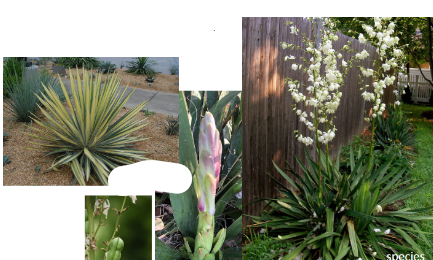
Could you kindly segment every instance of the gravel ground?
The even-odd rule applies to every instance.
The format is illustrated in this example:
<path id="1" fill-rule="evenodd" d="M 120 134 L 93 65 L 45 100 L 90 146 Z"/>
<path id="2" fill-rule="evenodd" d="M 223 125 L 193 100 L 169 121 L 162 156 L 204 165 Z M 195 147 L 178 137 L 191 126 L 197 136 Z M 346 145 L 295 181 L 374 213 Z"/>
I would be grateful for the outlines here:
<path id="1" fill-rule="evenodd" d="M 3 167 L 3 186 L 68 186 L 72 184 L 72 172 L 69 167 L 65 166 L 56 171 L 49 169 L 54 157 L 45 157 L 39 150 L 27 149 L 27 147 L 38 147 L 28 142 L 38 142 L 42 141 L 23 134 L 23 131 L 30 132 L 31 128 L 40 127 L 33 123 L 30 128 L 30 123 L 17 122 L 13 121 L 10 115 L 6 113 L 6 106 L 4 103 L 3 108 L 3 131 L 10 135 L 3 141 L 3 155 L 9 154 L 9 158 L 11 162 Z M 135 135 L 150 138 L 135 144 L 134 148 L 149 152 L 144 156 L 150 159 L 178 163 L 179 154 L 178 135 L 168 136 L 158 123 L 168 116 L 160 114 L 154 114 L 147 116 L 142 112 L 137 115 L 136 119 L 140 119 L 147 118 L 148 125 L 142 129 L 134 133 Z M 125 114 L 130 109 L 124 109 L 119 114 L 118 118 Z M 88 181 L 86 185 L 94 185 L 92 181 Z M 35 171 L 37 166 L 40 167 L 39 171 Z"/>
<path id="2" fill-rule="evenodd" d="M 154 82 L 150 83 L 146 81 L 146 76 L 142 75 L 135 75 L 131 73 L 127 73 L 125 69 L 116 69 L 116 72 L 121 80 L 120 86 L 127 86 L 131 87 L 163 92 L 170 93 L 179 94 L 179 76 L 175 75 L 171 75 L 159 73 L 154 77 Z M 102 80 L 104 82 L 108 75 L 103 73 Z M 52 61 L 47 64 L 47 69 L 51 69 Z M 76 69 L 71 69 L 71 70 L 75 78 Z M 66 70 L 67 76 L 69 79 L 69 70 Z M 82 73 L 82 69 L 79 69 L 79 72 Z"/>

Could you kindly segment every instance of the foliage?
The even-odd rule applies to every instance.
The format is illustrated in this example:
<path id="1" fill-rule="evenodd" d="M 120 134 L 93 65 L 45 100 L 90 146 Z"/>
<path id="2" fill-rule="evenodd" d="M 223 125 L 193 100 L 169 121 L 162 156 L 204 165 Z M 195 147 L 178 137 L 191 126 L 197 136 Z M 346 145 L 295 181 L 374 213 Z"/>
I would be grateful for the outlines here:
<path id="1" fill-rule="evenodd" d="M 116 66 L 116 65 L 111 63 L 110 61 L 105 61 L 107 62 L 102 62 L 100 63 L 98 71 L 101 72 L 102 72 L 102 74 L 110 73 L 110 74 L 115 72 Z"/>
<path id="2" fill-rule="evenodd" d="M 59 57 L 53 57 L 52 62 L 56 65 L 60 63 L 60 59 L 62 58 Z"/>
<path id="3" fill-rule="evenodd" d="M 20 61 L 15 57 L 9 57 L 6 62 L 3 66 L 3 97 L 8 97 L 10 92 L 14 90 L 13 87 L 11 90 L 11 87 L 16 86 L 21 83 L 24 70 L 25 70 L 24 63 Z"/>
<path id="4" fill-rule="evenodd" d="M 148 70 L 147 73 L 146 77 L 148 78 L 146 80 L 149 82 L 153 82 L 156 74 L 157 74 L 156 72 L 152 70 Z"/>
<path id="5" fill-rule="evenodd" d="M 86 69 L 95 69 L 99 67 L 100 66 L 100 62 L 97 58 L 93 57 L 62 57 L 58 60 L 60 64 L 66 68 L 80 68 L 84 67 Z"/>
<path id="6" fill-rule="evenodd" d="M 3 166 L 4 166 L 12 161 L 9 160 L 9 155 L 7 154 L 3 156 Z"/>
<path id="7" fill-rule="evenodd" d="M 175 58 L 173 58 L 174 60 L 174 65 L 173 63 L 172 65 L 170 61 L 170 70 L 171 75 L 175 75 L 179 76 L 179 64 Z"/>
<path id="8" fill-rule="evenodd" d="M 413 123 L 416 129 L 416 152 L 419 154 L 415 160 L 413 170 L 411 176 L 412 181 L 419 181 L 427 183 L 425 187 L 418 193 L 404 200 L 405 206 L 411 208 L 418 208 L 432 206 L 433 190 L 433 183 L 431 179 L 433 175 L 433 170 L 431 166 L 432 162 L 433 146 L 433 123 L 423 120 L 414 120 Z M 423 225 L 419 228 L 424 232 L 428 232 L 427 238 L 429 241 L 433 241 L 433 220 L 423 221 Z M 433 247 L 427 243 L 426 243 L 421 240 L 416 241 L 425 252 L 425 259 L 433 259 Z"/>
<path id="9" fill-rule="evenodd" d="M 155 114 L 157 112 L 151 111 L 150 112 L 147 108 L 145 111 L 144 109 L 144 115 L 148 117 L 149 116 L 151 116 Z"/>
<path id="10" fill-rule="evenodd" d="M 44 87 L 46 94 L 37 95 L 44 108 L 40 109 L 47 119 L 48 123 L 32 118 L 43 129 L 33 128 L 42 135 L 27 133 L 27 135 L 46 141 L 45 143 L 32 143 L 43 147 L 34 149 L 47 150 L 47 155 L 57 155 L 51 167 L 55 168 L 64 165 L 71 167 L 73 173 L 80 185 L 85 185 L 85 180 L 92 179 L 96 184 L 96 180 L 90 175 L 94 173 L 101 184 L 107 185 L 108 176 L 111 170 L 121 165 L 135 163 L 134 159 L 139 160 L 145 159 L 142 155 L 145 151 L 139 151 L 132 148 L 134 143 L 145 139 L 130 135 L 148 124 L 142 123 L 146 120 L 133 120 L 137 114 L 146 105 L 147 101 L 141 103 L 118 119 L 116 118 L 134 91 L 125 96 L 126 88 L 122 93 L 117 92 L 121 80 L 114 76 L 106 80 L 101 89 L 102 73 L 95 79 L 84 70 L 83 85 L 77 70 L 77 84 L 71 71 L 70 75 L 71 89 L 73 101 L 68 96 L 66 108 L 52 87 Z M 67 95 L 66 87 L 61 83 L 62 90 Z"/>
<path id="11" fill-rule="evenodd" d="M 153 67 L 156 63 L 156 62 L 152 60 L 151 61 L 149 57 L 137 57 L 135 61 L 128 62 L 130 66 L 127 66 L 128 70 L 125 72 L 136 74 L 147 75 L 151 73 L 156 73 Z"/>
<path id="12" fill-rule="evenodd" d="M 430 64 L 430 73 L 433 74 L 432 53 L 432 29 L 433 25 L 430 18 L 426 17 L 394 17 L 390 20 L 395 24 L 397 36 L 400 38 L 399 43 L 404 49 L 404 51 L 410 55 L 410 61 L 416 64 L 416 68 L 420 64 L 427 62 Z M 355 18 L 351 17 L 340 17 L 336 18 L 330 18 L 335 24 L 338 29 L 344 34 L 353 37 L 358 38 L 360 33 L 365 33 L 361 23 L 374 25 L 374 19 L 370 17 L 359 17 Z M 433 87 L 433 82 L 427 80 L 432 85 Z"/>
<path id="13" fill-rule="evenodd" d="M 160 123 L 156 125 L 158 125 L 163 127 L 167 135 L 177 135 L 179 132 L 179 120 L 178 116 L 177 118 L 170 115 L 171 116 L 165 117 L 162 121 L 161 119 Z"/>
<path id="14" fill-rule="evenodd" d="M 86 251 L 89 260 L 107 260 L 106 252 L 113 250 L 115 248 L 119 249 L 118 237 L 124 242 L 124 246 L 121 252 L 121 259 L 125 260 L 130 259 L 135 259 L 152 260 L 152 215 L 151 211 L 152 205 L 152 200 L 151 196 L 139 196 L 132 195 L 128 196 L 85 196 L 85 215 L 86 225 L 85 232 L 87 240 Z M 98 251 L 90 250 L 90 244 L 94 245 Z M 112 255 L 107 257 L 111 260 Z M 89 256 L 94 254 L 94 258 Z"/>
<path id="15" fill-rule="evenodd" d="M 243 247 L 243 259 L 248 260 L 253 260 L 274 259 L 277 257 L 281 257 L 283 252 L 287 252 L 291 245 L 290 241 L 282 241 L 277 239 L 273 239 L 269 237 L 267 232 L 261 235 L 252 231 L 250 237 L 244 235 L 248 243 L 248 244 Z"/>
<path id="16" fill-rule="evenodd" d="M 8 104 L 7 111 L 10 114 L 18 121 L 28 122 L 32 121 L 32 117 L 34 117 L 42 104 L 36 95 L 47 95 L 43 86 L 50 86 L 54 92 L 59 98 L 61 101 L 65 100 L 65 94 L 62 90 L 58 78 L 52 76 L 47 71 L 35 72 L 29 72 L 29 75 L 20 82 L 14 81 L 6 87 L 12 91 L 9 93 L 10 99 L 5 99 L 6 104 Z M 18 75 L 14 76 L 18 78 Z"/>
<path id="17" fill-rule="evenodd" d="M 335 162 L 322 160 L 322 164 L 329 164 L 328 172 L 324 172 L 322 181 L 318 177 L 318 166 L 311 158 L 306 148 L 305 153 L 309 167 L 305 165 L 296 157 L 299 165 L 303 171 L 304 177 L 299 176 L 288 164 L 288 172 L 296 176 L 298 183 L 291 179 L 287 174 L 274 164 L 279 172 L 298 192 L 285 186 L 274 178 L 274 180 L 280 187 L 281 196 L 273 199 L 265 199 L 270 210 L 266 211 L 259 217 L 251 216 L 255 222 L 254 226 L 271 228 L 269 235 L 291 242 L 296 248 L 282 259 L 290 260 L 301 254 L 304 259 L 314 255 L 319 255 L 326 259 L 351 259 L 356 258 L 369 259 L 375 256 L 384 259 L 385 254 L 392 254 L 394 249 L 401 253 L 409 253 L 413 252 L 422 253 L 422 249 L 414 242 L 413 237 L 419 237 L 430 245 L 424 234 L 419 231 L 418 220 L 433 219 L 433 217 L 423 217 L 418 214 L 431 211 L 433 207 L 413 210 L 408 208 L 396 211 L 389 211 L 385 208 L 420 191 L 426 184 L 419 185 L 418 181 L 408 184 L 402 182 L 400 178 L 406 168 L 395 170 L 384 176 L 391 162 L 387 162 L 378 169 L 368 170 L 362 159 L 355 164 L 353 149 L 350 155 L 350 174 L 340 173 L 339 159 Z M 318 187 L 320 184 L 323 189 L 321 197 Z"/>
<path id="18" fill-rule="evenodd" d="M 405 147 L 414 145 L 415 141 L 414 130 L 412 125 L 402 110 L 398 107 L 395 109 L 391 104 L 388 107 L 389 116 L 387 118 L 379 117 L 374 118 L 376 126 L 374 139 L 376 143 L 384 149 L 384 148 L 389 146 L 393 143 L 400 144 Z"/>
<path id="19" fill-rule="evenodd" d="M 242 186 L 241 174 L 242 170 L 242 109 L 240 108 L 241 100 L 239 96 L 240 92 L 197 91 L 191 92 L 180 92 L 179 99 L 179 124 L 180 128 L 179 137 L 180 142 L 179 147 L 179 162 L 187 167 L 194 176 L 199 173 L 199 155 L 198 146 L 200 127 L 202 116 L 208 111 L 214 116 L 216 128 L 220 134 L 219 138 L 223 145 L 222 150 L 219 183 L 216 190 L 213 234 L 217 234 L 225 228 L 225 241 L 222 246 L 222 254 L 225 259 L 241 259 L 241 241 L 242 209 L 241 200 L 234 195 L 240 193 Z M 193 185 L 187 191 L 181 194 L 169 194 L 176 227 L 171 233 L 180 231 L 184 237 L 195 237 L 198 231 L 199 215 L 197 195 Z M 173 254 L 173 249 L 157 241 L 159 255 Z M 165 228 L 165 235 L 171 235 L 170 231 Z M 191 249 L 191 239 L 187 239 Z"/>
<path id="20" fill-rule="evenodd" d="M 376 169 L 390 161 L 391 161 L 390 165 L 387 172 L 391 172 L 397 169 L 400 169 L 406 167 L 406 171 L 402 175 L 402 179 L 410 175 L 412 171 L 412 161 L 410 160 L 410 156 L 415 156 L 415 154 L 411 152 L 399 142 L 392 141 L 390 145 L 391 146 L 381 147 L 376 146 L 373 152 L 373 165 Z M 340 171 L 350 175 L 350 154 L 351 150 L 355 151 L 354 162 L 356 165 L 362 158 L 362 162 L 364 165 L 368 163 L 368 157 L 362 155 L 369 153 L 369 142 L 364 140 L 358 136 L 355 137 L 350 144 L 342 147 L 342 152 L 340 156 Z"/>

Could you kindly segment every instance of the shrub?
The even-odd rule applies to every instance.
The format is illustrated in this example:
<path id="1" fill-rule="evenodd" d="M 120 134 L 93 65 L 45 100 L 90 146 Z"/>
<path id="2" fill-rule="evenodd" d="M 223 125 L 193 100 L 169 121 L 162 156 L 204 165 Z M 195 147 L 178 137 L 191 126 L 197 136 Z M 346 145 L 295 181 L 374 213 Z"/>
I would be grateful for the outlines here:
<path id="1" fill-rule="evenodd" d="M 410 175 L 412 171 L 412 168 L 406 166 L 411 166 L 411 162 L 408 156 L 415 156 L 408 148 L 403 146 L 401 143 L 393 141 L 390 145 L 383 148 L 379 146 L 376 146 L 374 152 L 373 150 L 374 159 L 373 161 L 374 167 L 378 168 L 383 165 L 389 161 L 391 161 L 389 168 L 386 172 L 391 172 L 396 169 L 404 168 L 407 170 L 403 173 L 402 178 Z M 369 153 L 369 142 L 363 140 L 359 137 L 355 135 L 355 139 L 352 140 L 350 144 L 342 147 L 342 152 L 340 156 L 340 160 L 341 172 L 345 172 L 346 174 L 350 174 L 350 154 L 351 150 L 355 151 L 354 162 L 356 165 L 362 159 L 362 164 L 365 165 L 368 163 L 368 157 L 362 155 Z"/>
<path id="2" fill-rule="evenodd" d="M 63 66 L 67 68 L 76 68 L 76 67 L 80 68 L 84 67 L 86 69 L 91 69 L 99 67 L 100 63 L 95 57 L 63 57 L 58 59 L 58 62 Z"/>
<path id="3" fill-rule="evenodd" d="M 174 65 L 173 63 L 172 65 L 170 61 L 170 71 L 171 75 L 175 75 L 179 76 L 179 65 L 175 58 L 173 58 L 174 60 Z"/>
<path id="4" fill-rule="evenodd" d="M 116 66 L 117 65 L 113 64 L 109 61 L 105 62 L 101 62 L 98 70 L 100 72 L 102 72 L 102 74 L 110 73 L 110 74 L 115 72 Z"/>
<path id="5" fill-rule="evenodd" d="M 149 82 L 153 82 L 155 77 L 156 73 L 155 71 L 148 71 L 147 76 L 146 74 L 147 79 L 145 79 Z"/>
<path id="6" fill-rule="evenodd" d="M 418 215 L 433 209 L 427 208 L 414 210 L 406 209 L 395 211 L 387 211 L 386 207 L 406 198 L 422 189 L 426 184 L 419 185 L 418 181 L 402 186 L 401 176 L 406 169 L 395 170 L 385 176 L 386 171 L 391 162 L 389 161 L 377 169 L 368 170 L 362 159 L 355 165 L 353 149 L 350 155 L 350 174 L 340 173 L 339 159 L 335 163 L 323 161 L 323 179 L 318 179 L 318 172 L 319 166 L 311 158 L 309 154 L 305 148 L 309 168 L 296 157 L 299 165 L 303 171 L 305 177 L 302 177 L 288 166 L 288 171 L 296 177 L 298 182 L 293 180 L 275 164 L 276 169 L 294 188 L 289 188 L 274 179 L 280 187 L 281 197 L 270 199 L 265 199 L 269 208 L 259 217 L 252 217 L 255 222 L 254 227 L 265 227 L 270 228 L 269 235 L 291 243 L 297 247 L 284 258 L 290 260 L 302 254 L 303 259 L 310 259 L 314 256 L 320 255 L 327 259 L 365 259 L 384 258 L 386 254 L 393 254 L 393 249 L 401 253 L 423 252 L 414 239 L 418 237 L 430 245 L 423 233 L 419 232 L 418 220 L 430 218 Z M 319 192 L 319 184 L 323 190 Z"/>
<path id="7" fill-rule="evenodd" d="M 53 168 L 63 165 L 70 166 L 75 177 L 80 185 L 85 185 L 85 180 L 91 179 L 96 182 L 92 174 L 94 174 L 103 185 L 107 185 L 108 176 L 111 170 L 121 165 L 134 163 L 134 159 L 145 159 L 142 155 L 145 151 L 139 151 L 132 148 L 133 143 L 146 139 L 129 135 L 144 127 L 143 120 L 134 120 L 134 118 L 145 105 L 147 101 L 141 103 L 118 119 L 116 118 L 134 91 L 125 96 L 126 89 L 121 93 L 117 93 L 120 81 L 117 77 L 108 78 L 101 89 L 102 74 L 98 75 L 94 80 L 85 69 L 83 76 L 83 84 L 76 85 L 73 74 L 70 73 L 71 90 L 73 101 L 67 96 L 67 106 L 65 107 L 52 87 L 44 87 L 47 95 L 37 95 L 44 108 L 40 109 L 49 122 L 44 122 L 35 118 L 32 119 L 43 129 L 33 128 L 43 135 L 26 133 L 28 135 L 46 141 L 45 143 L 33 143 L 43 147 L 38 149 L 47 150 L 47 155 L 57 155 L 51 167 Z M 61 88 L 65 94 L 67 90 L 62 83 Z M 78 74 L 76 82 L 82 82 Z"/>
<path id="8" fill-rule="evenodd" d="M 17 85 L 21 83 L 24 70 L 25 70 L 24 63 L 19 61 L 16 57 L 10 57 L 9 59 L 8 57 L 6 63 L 4 63 L 3 68 L 3 94 L 4 98 L 9 96 L 9 92 L 14 90 L 9 88 Z"/>
<path id="9" fill-rule="evenodd" d="M 136 61 L 128 62 L 129 64 L 129 66 L 127 66 L 128 70 L 126 72 L 135 74 L 148 75 L 148 73 L 156 73 L 152 66 L 156 64 L 156 62 L 152 60 L 151 60 L 147 57 L 139 57 L 134 59 L 136 59 Z"/>
<path id="10" fill-rule="evenodd" d="M 9 93 L 10 99 L 5 99 L 6 105 L 8 103 L 7 112 L 13 116 L 17 121 L 30 122 L 42 104 L 38 99 L 36 95 L 46 94 L 43 86 L 50 86 L 53 90 L 60 100 L 65 100 L 65 95 L 60 86 L 59 79 L 51 76 L 48 71 L 43 71 L 39 72 L 31 72 L 31 74 L 20 82 L 12 82 L 6 87 L 12 91 Z M 14 76 L 18 78 L 18 75 Z"/>
<path id="11" fill-rule="evenodd" d="M 159 125 L 163 127 L 167 135 L 175 135 L 179 134 L 179 118 L 177 117 L 169 116 L 160 121 Z"/>
<path id="12" fill-rule="evenodd" d="M 375 132 L 374 138 L 376 143 L 383 148 L 391 145 L 392 142 L 402 143 L 401 144 L 407 147 L 415 144 L 415 137 L 414 130 L 412 125 L 405 114 L 400 108 L 394 109 L 392 105 L 389 105 L 388 108 L 389 116 L 386 118 L 379 116 L 374 119 L 376 127 Z"/>

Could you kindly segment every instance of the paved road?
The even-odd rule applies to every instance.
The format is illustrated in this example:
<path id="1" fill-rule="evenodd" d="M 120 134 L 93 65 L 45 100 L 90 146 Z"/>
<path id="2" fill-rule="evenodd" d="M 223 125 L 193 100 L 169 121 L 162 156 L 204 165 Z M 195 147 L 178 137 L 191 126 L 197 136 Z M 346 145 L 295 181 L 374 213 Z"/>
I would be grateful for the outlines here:
<path id="1" fill-rule="evenodd" d="M 146 110 L 167 115 L 178 116 L 179 112 L 178 94 L 167 93 L 155 91 L 140 89 L 137 88 L 124 106 L 128 108 L 132 108 L 144 101 L 148 99 L 148 104 L 141 110 Z M 33 67 L 27 68 L 25 72 L 24 77 L 30 76 L 32 71 L 39 73 L 38 67 L 34 65 Z M 70 93 L 70 79 L 62 77 L 62 81 Z M 124 96 L 126 96 L 135 88 L 130 87 L 129 86 Z M 123 92 L 125 87 L 120 85 L 119 90 Z"/>
<path id="2" fill-rule="evenodd" d="M 151 57 L 150 59 L 155 61 L 154 69 L 158 72 L 160 72 L 166 74 L 170 74 L 170 67 L 175 64 L 175 59 L 178 64 L 179 64 L 179 57 Z M 123 60 L 124 69 L 128 65 L 127 61 L 134 61 L 134 58 L 130 57 L 96 57 L 101 61 L 109 61 L 115 64 L 116 64 L 117 68 L 120 68 Z M 29 59 L 36 58 L 38 57 L 28 57 Z"/>

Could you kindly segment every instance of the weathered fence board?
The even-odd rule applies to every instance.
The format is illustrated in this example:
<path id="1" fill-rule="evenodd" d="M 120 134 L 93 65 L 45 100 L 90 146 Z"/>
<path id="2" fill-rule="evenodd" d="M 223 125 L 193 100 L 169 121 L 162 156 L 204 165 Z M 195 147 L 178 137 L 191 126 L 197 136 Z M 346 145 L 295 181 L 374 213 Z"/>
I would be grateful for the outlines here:
<path id="1" fill-rule="evenodd" d="M 287 183 L 275 169 L 272 162 L 276 163 L 279 167 L 284 168 L 286 160 L 296 172 L 301 172 L 295 160 L 295 154 L 305 163 L 304 146 L 296 140 L 294 131 L 298 129 L 300 134 L 312 136 L 304 124 L 300 122 L 292 107 L 293 102 L 287 85 L 284 85 L 284 78 L 289 77 L 307 85 L 308 75 L 291 69 L 291 62 L 284 62 L 285 55 L 294 55 L 299 63 L 301 54 L 308 60 L 312 57 L 299 50 L 282 49 L 279 43 L 283 41 L 297 45 L 304 46 L 301 36 L 290 34 L 290 28 L 286 26 L 286 21 L 292 21 L 303 32 L 312 37 L 311 23 L 304 18 L 262 18 L 242 18 L 242 46 L 243 130 L 243 149 L 244 153 L 243 168 L 243 194 L 244 214 L 251 215 L 258 215 L 263 209 L 264 203 L 245 205 L 260 198 L 276 197 L 275 184 L 267 173 L 283 183 Z M 362 133 L 367 126 L 364 120 L 364 110 L 369 111 L 372 107 L 371 103 L 365 103 L 361 96 L 359 77 L 361 73 L 355 65 L 348 73 L 342 91 L 343 95 L 340 106 L 336 114 L 335 124 L 338 130 L 337 135 L 331 144 L 331 154 L 334 158 L 338 151 L 338 147 L 348 143 L 354 135 Z M 362 61 L 363 66 L 372 68 L 372 61 L 378 57 L 374 46 L 363 44 L 345 35 L 338 34 L 339 39 L 334 45 L 335 50 L 340 50 L 350 39 L 353 43 L 352 48 L 359 52 L 366 48 L 371 57 Z M 391 102 L 395 101 L 391 88 L 387 88 L 384 100 Z M 345 61 L 349 60 L 355 53 L 346 54 L 342 55 Z M 313 146 L 308 146 L 307 150 L 316 158 Z M 366 84 L 372 85 L 371 79 L 364 78 Z M 250 222 L 247 217 L 243 222 L 244 226 Z M 341 64 L 340 58 L 337 64 Z"/>

